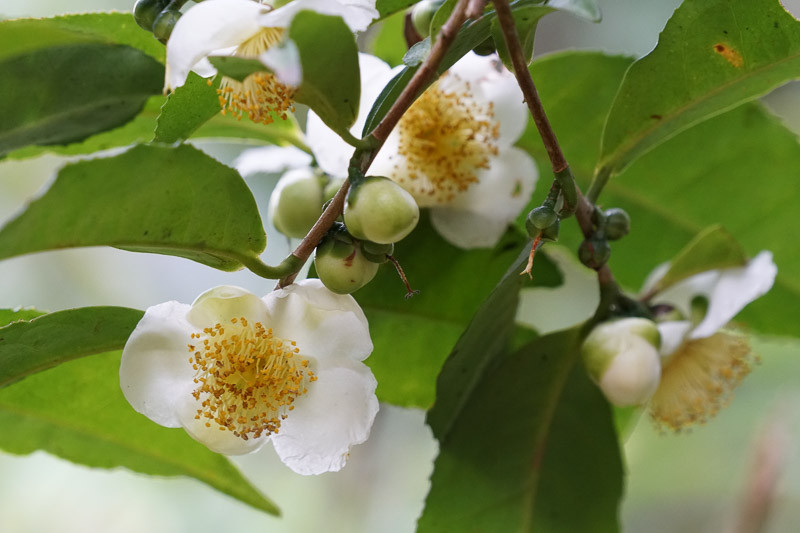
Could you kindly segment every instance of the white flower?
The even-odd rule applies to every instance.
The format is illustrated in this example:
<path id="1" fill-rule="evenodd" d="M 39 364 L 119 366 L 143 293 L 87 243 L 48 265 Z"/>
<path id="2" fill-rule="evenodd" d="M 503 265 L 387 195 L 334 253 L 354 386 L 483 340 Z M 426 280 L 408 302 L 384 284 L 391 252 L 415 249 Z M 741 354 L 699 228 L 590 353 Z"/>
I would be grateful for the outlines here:
<path id="1" fill-rule="evenodd" d="M 119 377 L 123 394 L 135 409 L 163 427 L 183 427 L 192 437 L 218 453 L 233 455 L 254 452 L 270 439 L 282 461 L 299 474 L 315 474 L 342 469 L 351 446 L 366 441 L 377 410 L 376 381 L 368 367 L 362 363 L 372 350 L 367 321 L 353 297 L 333 294 L 317 280 L 304 280 L 260 298 L 240 288 L 227 286 L 216 287 L 199 296 L 191 306 L 172 301 L 149 308 L 124 347 Z"/>
<path id="2" fill-rule="evenodd" d="M 651 304 L 665 304 L 672 307 L 687 319 L 661 322 L 658 326 L 661 336 L 662 380 L 650 404 L 651 415 L 656 422 L 677 431 L 693 423 L 702 423 L 714 415 L 729 400 L 731 392 L 749 372 L 754 358 L 746 337 L 731 331 L 721 329 L 749 303 L 769 291 L 773 284 L 777 271 L 770 252 L 762 251 L 745 266 L 704 272 L 686 279 L 659 293 L 651 300 Z M 645 291 L 666 273 L 668 266 L 662 266 L 653 273 L 645 286 Z M 708 305 L 702 318 L 693 322 L 690 318 L 700 302 Z"/>
<path id="3" fill-rule="evenodd" d="M 471 53 L 463 58 L 425 92 L 404 115 L 385 143 L 369 170 L 370 174 L 387 176 L 408 190 L 422 207 L 430 207 L 432 223 L 445 239 L 462 248 L 492 247 L 530 199 L 538 174 L 535 164 L 525 152 L 512 146 L 525 129 L 528 114 L 514 76 L 503 68 L 497 60 Z M 347 163 L 354 150 L 328 129 L 314 113 L 309 113 L 307 129 L 308 142 L 322 169 L 333 175 L 346 175 Z M 363 86 L 359 120 L 351 131 L 360 137 L 367 113 L 383 87 L 396 72 L 375 58 L 361 56 L 361 69 Z"/>
<path id="4" fill-rule="evenodd" d="M 177 22 L 167 44 L 166 89 L 171 90 L 183 85 L 190 71 L 194 70 L 206 78 L 216 73 L 207 57 L 211 55 L 227 55 L 232 54 L 259 59 L 275 71 L 275 75 L 264 72 L 251 75 L 243 83 L 224 77 L 220 86 L 220 98 L 223 108 L 237 114 L 247 113 L 253 121 L 268 123 L 292 109 L 294 88 L 300 81 L 300 66 L 296 48 L 290 46 L 276 47 L 281 41 L 294 16 L 301 10 L 312 10 L 322 14 L 340 16 L 353 31 L 363 31 L 379 14 L 375 7 L 375 0 L 295 0 L 274 10 L 270 1 L 261 3 L 248 0 L 207 0 L 193 6 Z"/>

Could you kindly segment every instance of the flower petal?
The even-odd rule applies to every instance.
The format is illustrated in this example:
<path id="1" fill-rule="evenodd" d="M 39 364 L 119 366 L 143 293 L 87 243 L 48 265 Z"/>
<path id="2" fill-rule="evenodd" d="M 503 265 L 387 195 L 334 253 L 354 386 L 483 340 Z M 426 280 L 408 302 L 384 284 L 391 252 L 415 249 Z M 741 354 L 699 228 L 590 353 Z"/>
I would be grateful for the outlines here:
<path id="1" fill-rule="evenodd" d="M 124 396 L 134 409 L 162 426 L 181 427 L 178 412 L 182 405 L 192 398 L 194 370 L 188 362 L 189 354 L 187 345 L 194 329 L 185 318 L 191 306 L 171 301 L 148 308 L 144 316 L 130 336 L 123 350 L 120 369 L 120 385 Z"/>
<path id="2" fill-rule="evenodd" d="M 768 251 L 762 251 L 744 267 L 722 270 L 712 293 L 708 295 L 709 305 L 707 312 L 703 320 L 690 334 L 693 339 L 711 336 L 737 315 L 745 306 L 770 290 L 777 274 L 777 267 L 773 261 L 772 253 Z"/>
<path id="3" fill-rule="evenodd" d="M 665 364 L 673 354 L 677 351 L 692 328 L 692 323 L 689 321 L 669 321 L 662 322 L 657 325 L 661 338 L 661 344 L 659 352 L 662 359 Z"/>
<path id="4" fill-rule="evenodd" d="M 309 392 L 295 401 L 295 408 L 282 425 L 278 434 L 271 436 L 276 452 L 284 463 L 299 474 L 310 475 L 339 470 L 345 465 L 350 447 L 363 442 L 368 438 L 373 421 L 379 409 L 377 398 L 374 393 L 377 383 L 369 368 L 360 362 L 344 361 L 344 366 L 320 367 L 318 380 L 309 386 Z"/>
<path id="5" fill-rule="evenodd" d="M 270 323 L 276 336 L 284 339 L 296 341 L 301 355 L 316 359 L 322 367 L 335 361 L 363 361 L 371 352 L 373 347 L 369 334 L 367 319 L 355 300 L 349 295 L 338 295 L 325 288 L 319 279 L 307 279 L 295 283 L 283 289 L 272 292 L 263 298 L 271 314 Z"/>
<path id="6" fill-rule="evenodd" d="M 505 231 L 509 223 L 514 220 L 529 200 L 538 178 L 538 170 L 530 156 L 520 149 L 513 147 L 500 153 L 490 161 L 490 169 L 478 173 L 478 182 L 472 185 L 463 193 L 457 195 L 449 205 L 432 208 L 431 212 L 433 225 L 446 240 L 462 248 L 489 247 L 494 246 Z"/>
<path id="7" fill-rule="evenodd" d="M 245 150 L 234 162 L 234 167 L 245 177 L 257 173 L 279 173 L 289 169 L 311 166 L 312 158 L 309 154 L 293 146 L 281 147 L 275 145 Z"/>
<path id="8" fill-rule="evenodd" d="M 201 408 L 201 403 L 190 396 L 191 402 L 182 403 L 178 414 L 185 430 L 191 437 L 204 445 L 214 452 L 227 455 L 242 455 L 256 451 L 266 443 L 269 437 L 265 436 L 245 440 L 233 434 L 233 432 L 213 422 L 207 427 L 205 418 L 195 419 L 197 409 Z"/>
<path id="9" fill-rule="evenodd" d="M 238 45 L 261 30 L 257 17 L 269 9 L 251 0 L 207 0 L 192 7 L 177 22 L 167 44 L 166 71 L 165 89 L 171 90 L 183 85 L 190 71 L 199 62 L 214 51 Z"/>
<path id="10" fill-rule="evenodd" d="M 299 51 L 296 44 L 291 40 L 288 40 L 276 46 L 272 46 L 259 56 L 259 60 L 272 71 L 278 81 L 282 84 L 292 88 L 298 87 L 302 81 L 302 67 L 300 59 Z"/>
<path id="11" fill-rule="evenodd" d="M 310 10 L 324 15 L 340 16 L 352 31 L 364 31 L 373 20 L 379 16 L 379 12 L 375 8 L 375 0 L 294 0 L 288 4 L 260 16 L 259 23 L 265 27 L 289 27 L 294 16 L 302 10 Z"/>
<path id="12" fill-rule="evenodd" d="M 246 290 L 236 286 L 219 286 L 209 290 L 202 294 L 195 300 L 187 314 L 187 320 L 196 328 L 202 329 L 207 327 L 211 327 L 218 323 L 226 323 L 233 318 L 245 317 L 250 321 L 265 321 L 267 314 L 266 306 L 260 298 Z"/>

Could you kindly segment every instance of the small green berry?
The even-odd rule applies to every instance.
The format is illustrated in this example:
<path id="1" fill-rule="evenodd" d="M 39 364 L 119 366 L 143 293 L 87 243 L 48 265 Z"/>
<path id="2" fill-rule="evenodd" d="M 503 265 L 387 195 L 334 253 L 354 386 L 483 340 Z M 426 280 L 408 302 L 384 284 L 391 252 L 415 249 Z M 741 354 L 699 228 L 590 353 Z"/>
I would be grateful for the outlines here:
<path id="1" fill-rule="evenodd" d="M 344 208 L 344 222 L 349 232 L 356 238 L 382 244 L 394 243 L 404 238 L 415 228 L 419 219 L 419 208 L 413 197 L 404 189 L 387 177 L 371 176 L 352 186 L 348 193 Z"/>
<path id="2" fill-rule="evenodd" d="M 580 246 L 578 252 L 578 256 L 581 262 L 586 266 L 593 269 L 598 269 L 608 261 L 611 251 L 608 242 L 604 239 L 593 236 L 583 241 Z"/>
<path id="3" fill-rule="evenodd" d="M 181 12 L 176 9 L 168 9 L 161 12 L 155 19 L 153 26 L 153 32 L 156 38 L 164 42 L 168 40 L 178 20 L 181 16 Z"/>
<path id="4" fill-rule="evenodd" d="M 136 22 L 142 29 L 152 32 L 154 23 L 159 14 L 165 9 L 170 0 L 137 0 L 133 8 L 133 15 Z"/>
<path id="5" fill-rule="evenodd" d="M 323 188 L 319 178 L 312 169 L 306 168 L 292 170 L 283 175 L 276 186 L 270 198 L 270 210 L 272 222 L 276 229 L 288 237 L 301 238 L 305 236 L 320 216 L 323 202 Z"/>
<path id="6" fill-rule="evenodd" d="M 314 263 L 317 274 L 325 286 L 330 290 L 338 294 L 349 294 L 361 288 L 373 279 L 378 269 L 378 264 L 367 259 L 362 253 L 359 245 L 354 242 L 346 243 L 334 238 L 325 238 L 317 248 L 315 255 Z"/>
<path id="7" fill-rule="evenodd" d="M 553 208 L 545 205 L 541 205 L 531 210 L 528 215 L 526 221 L 526 228 L 531 238 L 535 238 L 541 231 L 553 225 L 558 220 L 558 216 Z"/>
<path id="8" fill-rule="evenodd" d="M 617 240 L 627 235 L 630 230 L 630 217 L 625 211 L 619 208 L 613 208 L 605 211 L 606 223 L 605 229 L 606 235 L 609 240 Z"/>

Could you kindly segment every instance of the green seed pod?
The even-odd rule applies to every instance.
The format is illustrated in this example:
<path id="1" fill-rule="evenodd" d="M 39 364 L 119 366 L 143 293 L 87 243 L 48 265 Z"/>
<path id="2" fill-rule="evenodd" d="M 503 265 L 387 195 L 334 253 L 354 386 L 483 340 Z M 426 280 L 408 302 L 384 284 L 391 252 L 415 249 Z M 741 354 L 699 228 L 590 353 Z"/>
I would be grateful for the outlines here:
<path id="1" fill-rule="evenodd" d="M 379 264 L 384 263 L 388 260 L 387 255 L 391 255 L 394 250 L 394 244 L 380 244 L 368 241 L 360 241 L 361 251 L 366 258 L 371 261 Z"/>
<path id="2" fill-rule="evenodd" d="M 610 256 L 611 249 L 608 243 L 605 239 L 594 236 L 583 241 L 580 246 L 578 252 L 578 256 L 581 262 L 586 266 L 593 269 L 597 269 L 607 262 Z"/>
<path id="3" fill-rule="evenodd" d="M 152 32 L 155 20 L 169 2 L 169 0 L 137 0 L 133 8 L 133 15 L 136 22 L 142 29 Z"/>
<path id="4" fill-rule="evenodd" d="M 359 289 L 373 279 L 378 269 L 378 264 L 367 259 L 361 252 L 360 246 L 353 242 L 346 243 L 334 238 L 326 237 L 316 249 L 314 264 L 319 278 L 328 289 L 338 294 L 349 294 Z"/>
<path id="5" fill-rule="evenodd" d="M 526 221 L 526 228 L 531 238 L 535 238 L 541 231 L 553 225 L 558 219 L 557 214 L 553 208 L 548 206 L 542 205 L 531 210 L 528 215 Z"/>
<path id="6" fill-rule="evenodd" d="M 422 0 L 415 5 L 411 11 L 411 21 L 414 28 L 418 35 L 424 39 L 430 35 L 430 26 L 436 12 L 444 2 L 444 0 Z"/>
<path id="7" fill-rule="evenodd" d="M 377 176 L 371 176 L 353 185 L 347 195 L 343 214 L 346 227 L 355 238 L 382 244 L 394 243 L 404 238 L 415 228 L 419 219 L 419 209 L 413 197 L 404 189 L 388 178 Z"/>
<path id="8" fill-rule="evenodd" d="M 321 213 L 323 202 L 323 188 L 319 178 L 312 169 L 306 168 L 292 170 L 284 174 L 278 182 L 270 198 L 270 210 L 272 222 L 276 229 L 288 237 L 301 238 L 305 236 L 319 217 Z"/>
<path id="9" fill-rule="evenodd" d="M 167 9 L 158 14 L 153 24 L 153 32 L 156 38 L 165 43 L 169 38 L 173 30 L 176 23 L 181 16 L 181 12 L 176 9 Z"/>
<path id="10" fill-rule="evenodd" d="M 558 240 L 560 228 L 560 219 L 556 219 L 556 220 L 553 224 L 542 230 L 542 238 L 544 241 L 557 242 Z"/>
<path id="11" fill-rule="evenodd" d="M 627 235 L 630 230 L 630 217 L 625 211 L 619 208 L 613 208 L 605 211 L 606 223 L 605 231 L 606 235 L 609 240 L 617 240 Z"/>

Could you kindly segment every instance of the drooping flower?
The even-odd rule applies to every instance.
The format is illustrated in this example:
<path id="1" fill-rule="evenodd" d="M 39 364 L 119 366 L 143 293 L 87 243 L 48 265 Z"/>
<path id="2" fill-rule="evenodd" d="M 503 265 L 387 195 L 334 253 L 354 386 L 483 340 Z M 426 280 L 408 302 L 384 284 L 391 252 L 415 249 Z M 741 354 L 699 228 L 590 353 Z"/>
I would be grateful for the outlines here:
<path id="1" fill-rule="evenodd" d="M 457 63 L 410 107 L 388 138 L 369 170 L 370 174 L 388 176 L 409 191 L 421 207 L 430 207 L 432 223 L 445 239 L 462 248 L 492 247 L 528 201 L 537 179 L 537 169 L 531 158 L 523 151 L 513 146 L 525 128 L 528 114 L 514 77 L 494 59 L 470 53 Z M 317 116 L 310 112 L 307 127 L 308 141 L 322 169 L 333 175 L 346 175 L 347 162 L 353 150 L 328 129 Z M 361 115 L 352 131 L 359 137 L 372 103 L 394 72 L 376 58 L 361 61 L 362 87 Z"/>
<path id="2" fill-rule="evenodd" d="M 686 318 L 661 322 L 658 326 L 662 341 L 661 349 L 662 373 L 661 381 L 650 403 L 650 414 L 658 425 L 677 431 L 692 424 L 703 423 L 716 414 L 729 400 L 733 390 L 749 372 L 756 359 L 745 336 L 732 330 L 721 329 L 746 305 L 770 290 L 778 270 L 769 251 L 762 251 L 745 266 L 704 272 L 684 280 L 656 295 L 650 302 L 670 306 Z M 646 287 L 651 286 L 667 271 L 662 267 L 651 275 Z M 701 316 L 691 320 L 698 310 Z"/>
<path id="3" fill-rule="evenodd" d="M 363 31 L 378 14 L 374 0 L 296 0 L 277 8 L 273 8 L 274 1 L 257 2 L 250 0 L 207 0 L 192 7 L 178 20 L 167 44 L 166 89 L 171 90 L 183 85 L 190 71 L 194 70 L 204 77 L 212 76 L 216 72 L 207 58 L 211 55 L 233 55 L 260 59 L 276 73 L 263 72 L 250 75 L 242 83 L 223 76 L 219 91 L 221 107 L 235 114 L 248 114 L 253 121 L 267 123 L 293 109 L 294 88 L 299 84 L 301 78 L 299 60 L 295 49 L 288 45 L 281 51 L 276 45 L 282 42 L 293 17 L 302 10 L 312 10 L 322 14 L 340 16 L 353 31 Z"/>
<path id="4" fill-rule="evenodd" d="M 188 434 L 214 451 L 229 455 L 251 453 L 271 440 L 281 460 L 299 474 L 315 474 L 342 469 L 351 446 L 366 441 L 377 410 L 376 380 L 363 361 L 372 350 L 366 318 L 353 297 L 331 293 L 317 280 L 306 280 L 272 292 L 262 299 L 238 287 L 222 286 L 200 295 L 191 306 L 172 301 L 150 307 L 130 337 L 123 351 L 120 373 L 121 390 L 133 408 L 164 427 L 183 427 Z"/>

